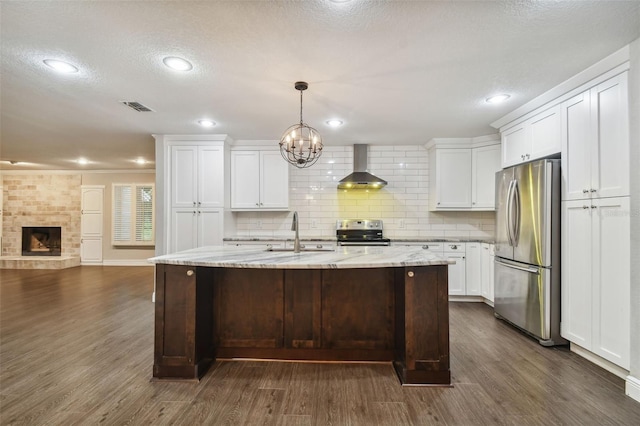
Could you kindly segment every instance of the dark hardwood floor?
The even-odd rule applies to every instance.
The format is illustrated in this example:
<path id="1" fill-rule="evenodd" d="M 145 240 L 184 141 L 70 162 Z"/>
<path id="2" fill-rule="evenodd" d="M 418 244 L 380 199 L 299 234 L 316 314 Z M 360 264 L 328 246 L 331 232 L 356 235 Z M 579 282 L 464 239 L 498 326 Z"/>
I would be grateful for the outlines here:
<path id="1" fill-rule="evenodd" d="M 362 364 L 231 361 L 217 362 L 199 383 L 151 382 L 153 355 L 153 305 L 150 299 L 153 286 L 152 267 L 100 267 L 94 266 L 55 271 L 37 270 L 0 270 L 0 424 L 46 425 L 99 424 L 327 425 L 640 425 L 640 404 L 624 395 L 624 381 L 564 349 L 547 349 L 494 318 L 490 307 L 476 303 L 450 303 L 452 388 L 401 387 L 390 363 Z"/>

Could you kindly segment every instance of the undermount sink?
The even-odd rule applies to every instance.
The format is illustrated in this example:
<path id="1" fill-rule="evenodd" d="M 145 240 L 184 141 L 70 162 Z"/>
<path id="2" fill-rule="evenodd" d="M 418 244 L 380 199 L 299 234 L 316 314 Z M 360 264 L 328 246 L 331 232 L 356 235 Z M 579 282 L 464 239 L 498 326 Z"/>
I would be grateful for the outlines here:
<path id="1" fill-rule="evenodd" d="M 300 248 L 300 252 L 328 252 L 335 251 L 335 248 L 331 248 L 329 247 L 325 248 L 313 247 L 306 248 Z M 294 248 L 271 247 L 270 247 L 266 249 L 267 251 L 282 252 L 294 252 Z"/>

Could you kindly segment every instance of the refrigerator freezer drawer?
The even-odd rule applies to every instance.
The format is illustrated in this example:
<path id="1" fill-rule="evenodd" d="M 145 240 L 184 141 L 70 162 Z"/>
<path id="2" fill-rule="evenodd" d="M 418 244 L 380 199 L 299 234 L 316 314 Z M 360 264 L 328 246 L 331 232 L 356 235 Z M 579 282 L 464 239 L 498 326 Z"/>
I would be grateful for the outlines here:
<path id="1" fill-rule="evenodd" d="M 521 329 L 539 339 L 540 343 L 546 346 L 566 343 L 559 335 L 559 315 L 553 310 L 558 308 L 551 304 L 553 289 L 551 285 L 552 279 L 552 273 L 551 269 L 534 266 L 495 258 L 495 293 L 494 308 L 496 314 Z"/>

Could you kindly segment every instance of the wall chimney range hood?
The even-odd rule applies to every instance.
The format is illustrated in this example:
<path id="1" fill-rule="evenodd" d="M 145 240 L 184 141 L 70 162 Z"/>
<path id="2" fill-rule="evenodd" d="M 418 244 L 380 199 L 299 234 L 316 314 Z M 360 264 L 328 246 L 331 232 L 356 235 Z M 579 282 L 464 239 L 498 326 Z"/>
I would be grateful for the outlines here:
<path id="1" fill-rule="evenodd" d="M 337 186 L 338 189 L 379 189 L 387 185 L 388 182 L 375 176 L 367 171 L 368 159 L 367 160 L 368 149 L 368 145 L 364 144 L 354 144 L 354 172 L 342 179 Z"/>

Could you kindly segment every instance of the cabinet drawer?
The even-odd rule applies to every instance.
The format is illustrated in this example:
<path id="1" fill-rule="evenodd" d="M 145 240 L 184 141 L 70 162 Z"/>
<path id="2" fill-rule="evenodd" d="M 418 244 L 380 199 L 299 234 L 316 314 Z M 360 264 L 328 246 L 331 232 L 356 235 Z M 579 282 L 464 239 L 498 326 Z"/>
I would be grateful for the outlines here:
<path id="1" fill-rule="evenodd" d="M 444 253 L 465 253 L 466 249 L 466 244 L 464 243 L 445 243 L 444 246 L 444 250 L 443 248 Z"/>

